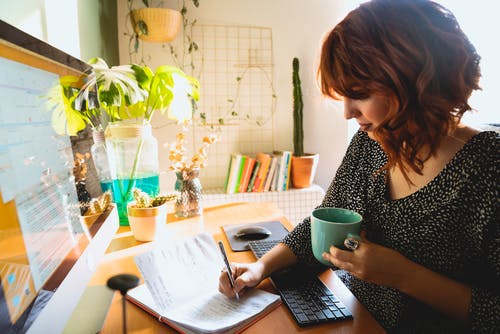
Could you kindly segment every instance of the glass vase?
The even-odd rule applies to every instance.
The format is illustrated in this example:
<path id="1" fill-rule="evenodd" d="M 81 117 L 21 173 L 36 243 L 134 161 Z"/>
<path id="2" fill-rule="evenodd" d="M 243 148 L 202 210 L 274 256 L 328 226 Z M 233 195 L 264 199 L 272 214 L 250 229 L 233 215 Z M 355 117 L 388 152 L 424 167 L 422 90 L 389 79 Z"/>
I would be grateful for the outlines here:
<path id="1" fill-rule="evenodd" d="M 92 129 L 93 144 L 91 147 L 91 152 L 94 164 L 101 187 L 102 192 L 111 191 L 112 185 L 112 180 L 109 165 L 106 147 L 104 130 L 100 130 Z"/>
<path id="2" fill-rule="evenodd" d="M 120 221 L 120 225 L 128 226 L 127 205 L 133 198 L 132 189 L 137 188 L 151 196 L 157 196 L 159 193 L 159 174 L 158 151 L 157 140 L 153 137 L 150 124 L 146 125 L 123 121 L 109 124 L 106 132 L 106 145 L 108 156 L 112 181 L 112 186 L 113 200 L 117 205 Z"/>
<path id="3" fill-rule="evenodd" d="M 202 188 L 199 176 L 200 169 L 193 169 L 180 172 L 176 172 L 176 177 L 175 190 L 179 193 L 175 205 L 175 213 L 177 217 L 189 217 L 201 215 L 203 211 L 202 206 Z"/>

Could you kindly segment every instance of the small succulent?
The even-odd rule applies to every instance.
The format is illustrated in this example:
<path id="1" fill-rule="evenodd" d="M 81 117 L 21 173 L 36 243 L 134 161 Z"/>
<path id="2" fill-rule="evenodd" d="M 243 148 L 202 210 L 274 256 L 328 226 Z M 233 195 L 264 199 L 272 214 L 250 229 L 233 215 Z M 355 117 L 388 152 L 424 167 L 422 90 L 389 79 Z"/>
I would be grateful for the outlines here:
<path id="1" fill-rule="evenodd" d="M 132 192 L 136 203 L 135 206 L 137 208 L 145 208 L 156 207 L 161 205 L 169 201 L 175 200 L 177 197 L 177 195 L 173 193 L 172 194 L 160 195 L 152 198 L 146 193 L 135 187 Z"/>
<path id="2" fill-rule="evenodd" d="M 87 208 L 84 215 L 87 216 L 103 213 L 111 203 L 112 201 L 111 191 L 107 191 L 98 197 L 93 199 L 87 203 Z"/>

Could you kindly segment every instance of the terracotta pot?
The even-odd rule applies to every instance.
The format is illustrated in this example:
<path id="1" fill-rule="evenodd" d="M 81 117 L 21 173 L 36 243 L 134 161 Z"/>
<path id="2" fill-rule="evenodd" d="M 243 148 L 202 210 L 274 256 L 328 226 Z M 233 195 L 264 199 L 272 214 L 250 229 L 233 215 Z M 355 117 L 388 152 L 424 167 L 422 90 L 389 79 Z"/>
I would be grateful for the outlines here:
<path id="1" fill-rule="evenodd" d="M 134 30 L 141 40 L 152 42 L 171 42 L 177 35 L 179 33 L 182 21 L 182 16 L 180 12 L 172 9 L 164 8 L 142 8 L 138 9 L 132 10 L 131 19 Z M 142 34 L 139 25 L 140 20 L 147 25 L 147 34 Z"/>
<path id="2" fill-rule="evenodd" d="M 139 208 L 135 207 L 135 202 L 130 202 L 127 206 L 128 218 L 131 229 L 136 240 L 141 241 L 151 241 L 155 240 L 167 222 L 167 202 L 157 207 L 145 208 Z"/>
<path id="3" fill-rule="evenodd" d="M 291 178 L 292 184 L 294 188 L 305 188 L 311 186 L 314 178 L 319 160 L 319 154 L 310 154 L 306 153 L 306 155 L 298 157 L 296 156 L 292 156 L 291 174 Z"/>

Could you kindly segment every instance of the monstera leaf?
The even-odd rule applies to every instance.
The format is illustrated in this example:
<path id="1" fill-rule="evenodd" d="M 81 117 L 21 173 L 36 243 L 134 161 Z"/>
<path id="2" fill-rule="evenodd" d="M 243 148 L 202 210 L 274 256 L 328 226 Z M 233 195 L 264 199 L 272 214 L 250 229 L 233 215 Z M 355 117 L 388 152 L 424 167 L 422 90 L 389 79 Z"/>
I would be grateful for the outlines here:
<path id="1" fill-rule="evenodd" d="M 74 76 L 65 76 L 60 78 L 58 82 L 51 88 L 45 97 L 47 110 L 52 111 L 51 121 L 53 129 L 58 134 L 75 136 L 79 131 L 84 129 L 89 121 L 88 116 L 73 108 L 73 103 L 78 92 L 77 86 L 80 79 Z"/>

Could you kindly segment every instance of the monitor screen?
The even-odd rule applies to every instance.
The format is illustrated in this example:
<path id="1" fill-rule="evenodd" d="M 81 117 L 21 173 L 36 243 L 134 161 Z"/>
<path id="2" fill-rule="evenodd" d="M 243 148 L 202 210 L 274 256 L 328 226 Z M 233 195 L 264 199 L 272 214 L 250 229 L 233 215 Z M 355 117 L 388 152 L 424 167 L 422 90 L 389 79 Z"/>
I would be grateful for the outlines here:
<path id="1" fill-rule="evenodd" d="M 52 111 L 47 101 L 48 94 L 53 94 L 61 76 L 72 75 L 83 79 L 88 68 L 87 64 L 5 23 L 0 21 L 0 230 L 0 333 L 52 333 L 61 332 L 89 279 L 99 258 L 104 252 L 118 226 L 115 209 L 103 215 L 89 228 L 80 218 L 80 204 L 77 196 L 73 171 L 74 161 L 70 137 L 56 134 L 52 122 Z"/>

